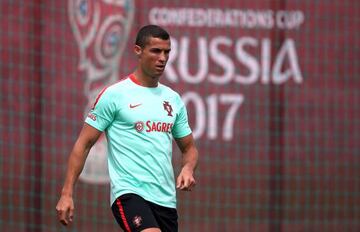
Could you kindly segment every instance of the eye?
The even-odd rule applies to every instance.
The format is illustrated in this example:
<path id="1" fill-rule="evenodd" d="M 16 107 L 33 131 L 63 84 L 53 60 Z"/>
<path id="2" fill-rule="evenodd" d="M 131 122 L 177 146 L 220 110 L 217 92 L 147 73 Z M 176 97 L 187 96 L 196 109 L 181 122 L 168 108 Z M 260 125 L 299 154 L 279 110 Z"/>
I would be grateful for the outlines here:
<path id="1" fill-rule="evenodd" d="M 161 49 L 155 48 L 154 48 L 150 50 L 150 52 L 158 54 L 159 53 L 161 53 Z"/>

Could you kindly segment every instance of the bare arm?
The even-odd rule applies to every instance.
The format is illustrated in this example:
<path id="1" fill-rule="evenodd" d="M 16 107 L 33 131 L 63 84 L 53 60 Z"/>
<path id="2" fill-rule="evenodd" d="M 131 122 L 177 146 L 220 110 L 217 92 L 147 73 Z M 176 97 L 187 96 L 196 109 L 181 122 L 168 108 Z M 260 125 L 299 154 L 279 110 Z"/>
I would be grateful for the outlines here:
<path id="1" fill-rule="evenodd" d="M 69 157 L 65 181 L 61 192 L 61 196 L 57 204 L 56 209 L 58 213 L 58 219 L 62 224 L 67 225 L 72 222 L 74 211 L 74 205 L 72 196 L 74 187 L 77 180 L 83 168 L 88 154 L 91 148 L 95 143 L 101 134 L 102 132 L 97 130 L 85 123 L 76 142 L 75 143 Z"/>
<path id="2" fill-rule="evenodd" d="M 181 190 L 191 191 L 191 189 L 195 186 L 196 182 L 194 176 L 194 172 L 197 166 L 198 160 L 198 153 L 192 134 L 189 135 L 182 138 L 176 139 L 177 144 L 180 149 L 182 153 L 182 168 L 180 173 L 177 179 L 177 182 L 176 187 Z"/>

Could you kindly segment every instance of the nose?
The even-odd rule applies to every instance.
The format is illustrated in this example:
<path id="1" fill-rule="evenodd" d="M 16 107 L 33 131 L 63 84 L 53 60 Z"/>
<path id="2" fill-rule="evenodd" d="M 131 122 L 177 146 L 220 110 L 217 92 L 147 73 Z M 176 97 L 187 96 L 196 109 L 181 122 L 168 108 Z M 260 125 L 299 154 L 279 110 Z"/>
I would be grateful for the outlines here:
<path id="1" fill-rule="evenodd" d="M 163 63 L 165 63 L 167 61 L 168 57 L 168 56 L 164 51 L 160 53 L 159 56 L 159 61 Z"/>

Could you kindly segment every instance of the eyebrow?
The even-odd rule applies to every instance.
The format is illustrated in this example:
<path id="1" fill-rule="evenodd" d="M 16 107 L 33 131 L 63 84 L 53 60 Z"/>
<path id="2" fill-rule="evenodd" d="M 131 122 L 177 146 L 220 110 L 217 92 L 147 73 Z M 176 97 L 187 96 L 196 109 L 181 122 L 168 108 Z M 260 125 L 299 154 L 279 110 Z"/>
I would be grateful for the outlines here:
<path id="1" fill-rule="evenodd" d="M 150 48 L 149 50 L 154 51 L 162 51 L 169 52 L 172 50 L 170 49 L 163 49 L 156 47 L 152 47 L 154 48 Z"/>

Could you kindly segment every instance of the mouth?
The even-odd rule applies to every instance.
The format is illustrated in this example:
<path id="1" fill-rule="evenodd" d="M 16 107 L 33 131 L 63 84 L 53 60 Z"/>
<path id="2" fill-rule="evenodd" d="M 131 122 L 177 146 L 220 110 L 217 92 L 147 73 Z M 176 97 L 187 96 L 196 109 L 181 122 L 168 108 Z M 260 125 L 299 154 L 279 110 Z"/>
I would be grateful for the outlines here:
<path id="1" fill-rule="evenodd" d="M 157 65 L 155 66 L 156 70 L 160 71 L 164 71 L 165 67 L 165 65 Z"/>

